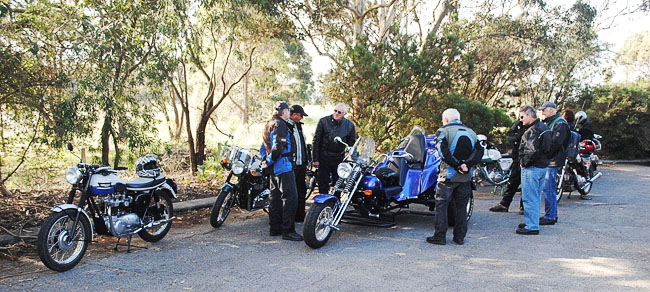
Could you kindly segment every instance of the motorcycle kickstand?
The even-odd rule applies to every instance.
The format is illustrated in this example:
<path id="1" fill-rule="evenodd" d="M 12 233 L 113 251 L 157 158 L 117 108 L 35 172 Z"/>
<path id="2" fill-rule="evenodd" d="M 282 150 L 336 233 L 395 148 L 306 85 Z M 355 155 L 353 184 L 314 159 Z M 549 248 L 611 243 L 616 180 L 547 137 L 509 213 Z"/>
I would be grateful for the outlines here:
<path id="1" fill-rule="evenodd" d="M 118 250 L 118 246 L 127 246 L 127 253 L 129 253 L 131 252 L 130 248 L 133 246 L 134 248 L 147 249 L 148 249 L 148 247 L 132 245 L 131 244 L 132 235 L 129 235 L 127 240 L 127 244 L 119 244 L 121 237 L 118 237 L 118 240 L 114 248 L 115 252 L 116 251 Z"/>

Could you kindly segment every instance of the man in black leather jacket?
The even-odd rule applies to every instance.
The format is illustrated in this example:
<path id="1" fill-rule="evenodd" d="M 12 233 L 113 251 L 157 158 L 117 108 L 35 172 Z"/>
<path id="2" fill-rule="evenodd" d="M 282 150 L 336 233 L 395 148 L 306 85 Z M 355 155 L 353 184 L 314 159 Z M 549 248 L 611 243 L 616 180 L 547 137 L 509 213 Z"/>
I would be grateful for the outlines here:
<path id="1" fill-rule="evenodd" d="M 536 110 L 531 106 L 524 106 L 519 111 L 520 119 L 524 125 L 528 127 L 522 136 L 519 148 L 519 154 L 521 169 L 522 193 L 522 197 L 524 205 L 524 217 L 525 223 L 519 224 L 516 233 L 523 235 L 535 235 L 539 234 L 539 216 L 541 204 L 541 195 L 549 162 L 547 155 L 550 149 L 551 137 L 549 128 L 537 118 Z"/>
<path id="2" fill-rule="evenodd" d="M 344 118 L 348 110 L 348 106 L 342 103 L 335 105 L 334 114 L 321 118 L 317 126 L 312 145 L 313 149 L 313 166 L 319 168 L 318 175 L 318 183 L 319 193 L 324 194 L 328 193 L 330 182 L 330 175 L 334 183 L 338 180 L 337 167 L 344 160 L 345 145 L 334 141 L 334 138 L 338 136 L 346 143 L 351 146 L 355 143 L 356 137 L 355 127 L 352 122 Z"/>
<path id="3" fill-rule="evenodd" d="M 519 157 L 518 150 L 521 138 L 526 128 L 520 120 L 516 120 L 512 125 L 506 136 L 508 141 L 513 144 L 512 155 L 513 163 L 511 167 L 511 172 L 509 180 L 506 186 L 502 200 L 496 205 L 490 208 L 489 211 L 496 212 L 507 212 L 513 200 L 513 198 L 521 183 L 521 168 L 519 164 Z M 520 199 L 520 214 L 523 215 L 523 203 Z"/>

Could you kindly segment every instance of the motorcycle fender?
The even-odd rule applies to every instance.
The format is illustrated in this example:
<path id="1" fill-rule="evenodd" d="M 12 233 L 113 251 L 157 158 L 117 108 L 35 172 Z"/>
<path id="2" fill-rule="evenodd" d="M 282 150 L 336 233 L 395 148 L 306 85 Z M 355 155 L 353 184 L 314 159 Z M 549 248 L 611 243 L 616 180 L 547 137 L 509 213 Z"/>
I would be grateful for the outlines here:
<path id="1" fill-rule="evenodd" d="M 226 183 L 222 188 L 221 190 L 224 192 L 229 192 L 233 189 L 233 185 L 229 184 L 231 183 Z"/>
<path id="2" fill-rule="evenodd" d="M 93 221 L 88 214 L 84 209 L 80 208 L 76 205 L 72 204 L 63 204 L 55 206 L 51 210 L 52 212 L 57 213 L 63 212 L 65 210 L 70 210 L 81 211 L 81 212 L 87 219 L 90 224 L 91 230 L 91 241 L 94 240 L 94 235 L 95 231 Z"/>
<path id="3" fill-rule="evenodd" d="M 162 184 L 158 189 L 165 189 L 169 191 L 173 197 L 173 198 L 177 198 L 177 195 L 173 188 L 167 183 L 166 182 Z"/>
<path id="4" fill-rule="evenodd" d="M 330 201 L 334 201 L 336 205 L 339 205 L 340 204 L 339 199 L 335 196 L 327 194 L 320 194 L 313 197 L 314 204 L 315 203 L 319 203 L 320 204 L 325 203 Z"/>

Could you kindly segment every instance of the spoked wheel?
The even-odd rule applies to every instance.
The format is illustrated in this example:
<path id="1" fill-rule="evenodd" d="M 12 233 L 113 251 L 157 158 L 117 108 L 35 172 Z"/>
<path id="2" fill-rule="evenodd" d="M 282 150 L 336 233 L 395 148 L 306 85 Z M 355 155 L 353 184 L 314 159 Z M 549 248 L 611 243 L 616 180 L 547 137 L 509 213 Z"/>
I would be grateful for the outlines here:
<path id="1" fill-rule="evenodd" d="M 476 165 L 472 170 L 472 176 L 474 180 L 475 184 L 483 186 L 484 184 L 485 179 L 483 173 L 480 168 L 480 165 Z"/>
<path id="2" fill-rule="evenodd" d="M 448 206 L 447 211 L 448 222 L 448 226 L 454 226 L 455 224 L 455 216 L 456 212 L 455 205 L 454 201 L 452 200 Z M 469 222 L 473 212 L 474 203 L 474 199 L 473 192 L 472 193 L 471 191 L 469 200 L 466 208 L 467 216 L 467 222 Z"/>
<path id="3" fill-rule="evenodd" d="M 66 212 L 58 212 L 50 215 L 44 223 L 39 232 L 37 247 L 39 257 L 44 264 L 50 269 L 61 272 L 66 271 L 74 267 L 83 257 L 87 248 L 88 244 L 91 239 L 91 230 L 90 223 L 84 215 L 79 214 L 79 219 L 74 231 L 72 230 L 74 223 L 74 217 L 70 217 Z M 77 212 L 68 210 L 72 214 Z"/>
<path id="4" fill-rule="evenodd" d="M 220 227 L 224 222 L 230 213 L 232 207 L 234 203 L 234 196 L 232 190 L 228 191 L 224 191 L 222 190 L 219 194 L 213 206 L 211 213 L 210 220 L 210 224 L 215 228 Z"/>
<path id="5" fill-rule="evenodd" d="M 333 231 L 330 225 L 334 219 L 334 202 L 330 201 L 322 204 L 318 203 L 314 204 L 310 209 L 304 224 L 303 233 L 305 243 L 310 247 L 315 249 L 321 247 L 326 244 Z"/>
<path id="6" fill-rule="evenodd" d="M 145 226 L 150 225 L 154 225 L 144 229 L 137 234 L 144 240 L 148 242 L 156 242 L 162 239 L 167 234 L 171 227 L 172 221 L 161 223 L 164 220 L 168 220 L 173 217 L 173 207 L 171 199 L 168 193 L 160 191 L 157 194 L 160 201 L 151 200 L 144 214 L 143 223 Z"/>
<path id="7" fill-rule="evenodd" d="M 560 168 L 556 177 L 556 199 L 558 203 L 559 203 L 562 198 L 564 190 L 565 177 L 566 173 L 562 171 L 564 170 L 564 168 Z"/>

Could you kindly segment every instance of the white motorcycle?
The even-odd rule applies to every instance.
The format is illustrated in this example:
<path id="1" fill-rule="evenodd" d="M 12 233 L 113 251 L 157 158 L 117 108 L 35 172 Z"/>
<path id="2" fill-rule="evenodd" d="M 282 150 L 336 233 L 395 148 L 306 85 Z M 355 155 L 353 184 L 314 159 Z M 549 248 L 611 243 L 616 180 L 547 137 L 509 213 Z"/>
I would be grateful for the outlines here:
<path id="1" fill-rule="evenodd" d="M 502 154 L 493 144 L 488 142 L 485 135 L 479 134 L 481 135 L 477 135 L 480 144 L 485 150 L 481 162 L 473 168 L 473 174 L 474 182 L 481 185 L 490 185 L 494 186 L 494 192 L 496 193 L 497 188 L 500 188 L 500 194 L 503 195 L 505 184 L 509 181 L 511 169 L 513 162 L 512 157 L 508 154 Z"/>

